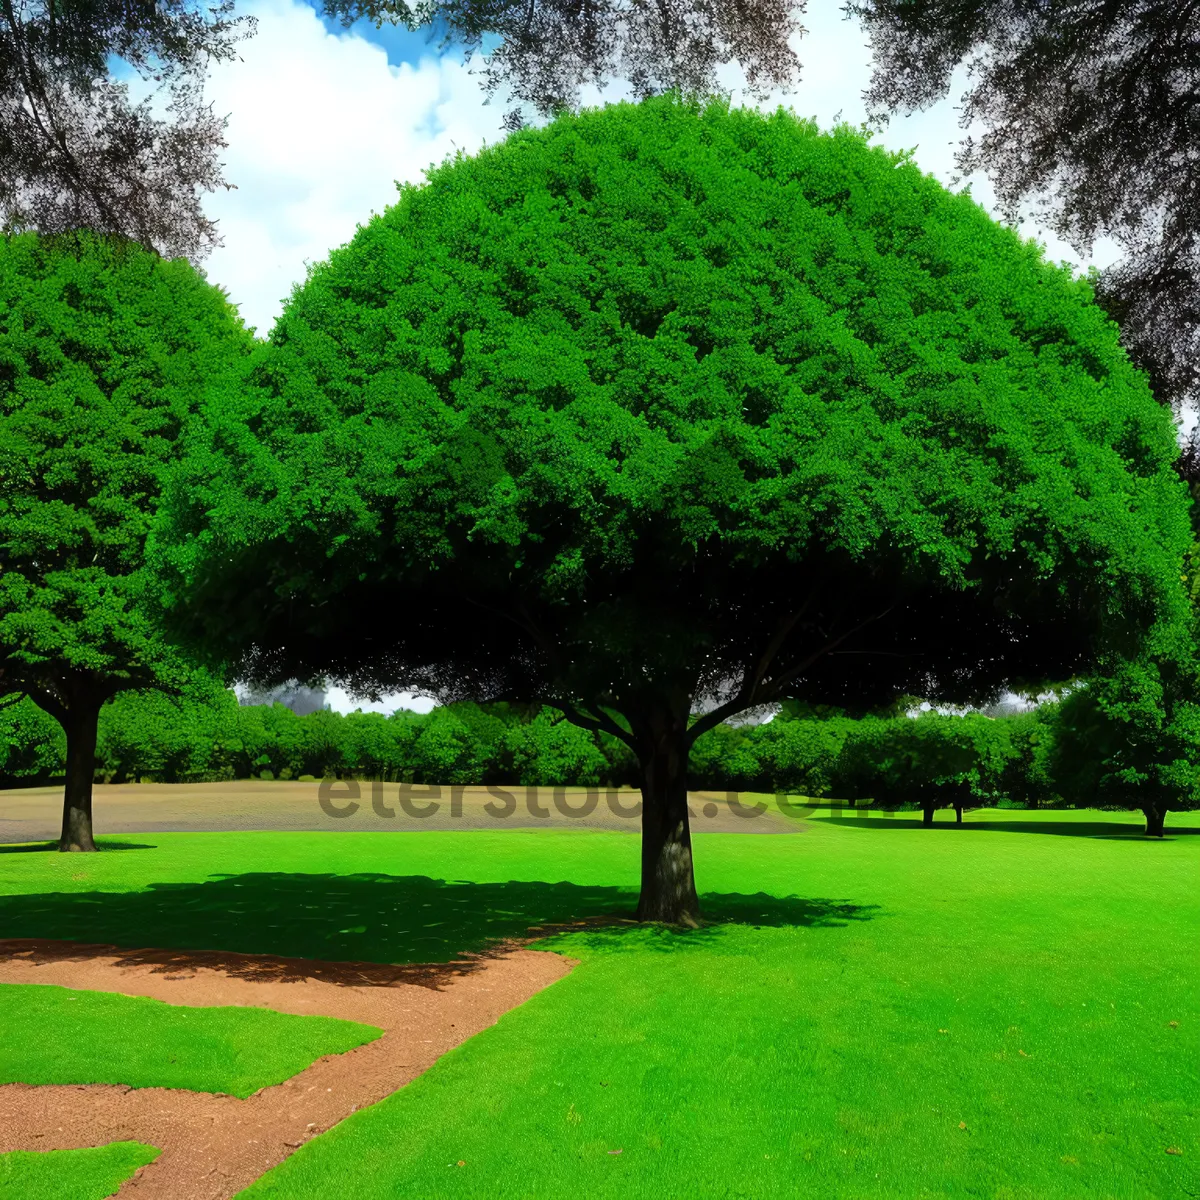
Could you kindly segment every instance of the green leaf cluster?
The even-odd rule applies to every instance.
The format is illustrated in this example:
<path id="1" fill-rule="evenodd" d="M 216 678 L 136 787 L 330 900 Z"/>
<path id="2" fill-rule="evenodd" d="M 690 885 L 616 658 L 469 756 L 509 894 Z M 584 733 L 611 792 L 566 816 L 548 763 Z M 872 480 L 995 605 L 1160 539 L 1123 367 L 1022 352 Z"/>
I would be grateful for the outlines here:
<path id="1" fill-rule="evenodd" d="M 254 343 L 224 293 L 183 260 L 168 261 L 126 239 L 80 231 L 51 238 L 29 233 L 0 237 L 0 692 L 27 692 L 59 714 L 77 706 L 85 692 L 96 704 L 123 688 L 179 684 L 187 675 L 186 661 L 161 636 L 143 601 L 149 581 L 143 551 L 167 467 L 182 451 L 188 417 L 199 410 L 205 388 Z"/>

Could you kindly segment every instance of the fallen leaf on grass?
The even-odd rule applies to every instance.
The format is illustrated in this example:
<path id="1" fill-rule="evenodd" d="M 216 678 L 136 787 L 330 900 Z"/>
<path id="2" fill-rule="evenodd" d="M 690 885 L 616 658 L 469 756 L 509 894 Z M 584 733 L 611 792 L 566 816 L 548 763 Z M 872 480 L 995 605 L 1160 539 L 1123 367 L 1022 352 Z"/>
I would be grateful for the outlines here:
<path id="1" fill-rule="evenodd" d="M 1074 1165 L 1078 1165 L 1078 1159 L 1073 1156 L 1065 1155 L 1067 1156 L 1062 1156 L 1061 1161 L 1066 1164 Z"/>
<path id="2" fill-rule="evenodd" d="M 1177 1147 L 1168 1147 L 1165 1152 L 1168 1154 L 1177 1155 L 1181 1155 L 1182 1151 Z"/>
<path id="3" fill-rule="evenodd" d="M 1178 1021 L 1171 1020 L 1173 1021 L 1168 1022 L 1168 1026 L 1172 1028 L 1178 1028 Z"/>
<path id="4" fill-rule="evenodd" d="M 464 1160 L 460 1160 L 456 1163 L 458 1167 L 462 1167 L 466 1165 L 466 1164 Z"/>
<path id="5" fill-rule="evenodd" d="M 960 1130 L 966 1130 L 967 1126 L 965 1122 L 960 1121 L 959 1126 Z"/>
<path id="6" fill-rule="evenodd" d="M 623 1153 L 623 1149 L 615 1149 L 617 1150 L 612 1150 L 606 1151 L 610 1155 L 619 1155 Z"/>

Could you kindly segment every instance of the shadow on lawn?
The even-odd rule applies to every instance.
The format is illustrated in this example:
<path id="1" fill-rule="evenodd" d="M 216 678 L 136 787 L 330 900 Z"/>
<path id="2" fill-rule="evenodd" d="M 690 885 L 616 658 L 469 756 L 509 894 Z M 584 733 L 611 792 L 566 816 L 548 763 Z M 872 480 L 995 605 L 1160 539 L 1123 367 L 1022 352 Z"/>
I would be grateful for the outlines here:
<path id="1" fill-rule="evenodd" d="M 880 910 L 879 905 L 860 905 L 838 900 L 772 896 L 762 893 L 752 895 L 707 893 L 701 896 L 702 922 L 698 928 L 644 925 L 626 917 L 619 921 L 589 922 L 587 928 L 554 930 L 554 934 L 566 935 L 569 939 L 564 949 L 582 946 L 595 951 L 650 950 L 667 952 L 702 948 L 727 935 L 733 926 L 751 927 L 756 929 L 794 927 L 845 927 L 849 922 L 872 920 Z M 543 948 L 556 949 L 555 936 L 551 934 Z"/>
<path id="2" fill-rule="evenodd" d="M 1164 839 L 1147 837 L 1143 826 L 1130 822 L 1106 821 L 1013 821 L 995 820 L 981 821 L 969 820 L 960 825 L 955 824 L 952 813 L 935 820 L 932 827 L 922 825 L 919 812 L 906 819 L 882 814 L 877 810 L 862 809 L 860 816 L 826 818 L 831 824 L 861 828 L 907 829 L 928 833 L 931 829 L 956 831 L 961 834 L 971 831 L 995 831 L 1095 838 L 1155 841 L 1169 840 L 1173 835 L 1190 835 L 1200 833 L 1200 828 L 1188 826 L 1172 826 L 1168 815 Z M 1179 817 L 1189 817 L 1190 813 L 1178 813 Z"/>
<path id="3" fill-rule="evenodd" d="M 441 979 L 473 968 L 462 956 L 491 954 L 516 940 L 604 926 L 604 940 L 645 928 L 630 920 L 637 896 L 624 888 L 527 881 L 488 883 L 437 880 L 422 876 L 255 873 L 215 877 L 203 883 L 160 883 L 136 892 L 50 893 L 0 896 L 0 953 L 56 958 L 118 953 L 130 963 L 158 963 L 164 971 L 209 965 L 246 978 L 319 978 L 348 983 L 422 982 L 435 987 Z M 865 908 L 838 902 L 761 896 L 705 895 L 706 921 L 773 926 L 835 924 L 868 916 Z M 709 937 L 707 924 L 693 936 Z"/>

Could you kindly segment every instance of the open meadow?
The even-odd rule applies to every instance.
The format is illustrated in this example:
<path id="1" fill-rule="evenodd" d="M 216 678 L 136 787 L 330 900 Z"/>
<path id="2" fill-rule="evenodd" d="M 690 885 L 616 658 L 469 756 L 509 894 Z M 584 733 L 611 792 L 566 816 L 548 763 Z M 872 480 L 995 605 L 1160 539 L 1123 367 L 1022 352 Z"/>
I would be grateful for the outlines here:
<path id="1" fill-rule="evenodd" d="M 392 1094 L 335 1120 L 327 1113 L 237 1195 L 308 1198 L 342 1194 L 352 1171 L 355 1197 L 683 1196 L 1178 1197 L 1200 1195 L 1200 1006 L 1196 949 L 1200 932 L 1200 828 L 1178 813 L 1163 840 L 1143 838 L 1138 813 L 980 810 L 924 830 L 919 815 L 820 807 L 785 838 L 696 833 L 696 873 L 706 923 L 690 933 L 629 922 L 639 883 L 636 831 L 535 829 L 404 832 L 202 832 L 113 837 L 99 856 L 62 855 L 18 844 L 0 847 L 0 927 L 7 938 L 0 1002 L 5 1021 L 43 1029 L 43 1042 L 9 1038 L 0 1058 L 0 1142 L 5 1150 L 57 1149 L 62 1170 L 29 1153 L 0 1156 L 0 1194 L 86 1199 L 112 1194 L 115 1167 L 130 1173 L 159 1148 L 80 1152 L 79 1147 L 132 1142 L 118 1119 L 110 1131 L 63 1117 L 68 1129 L 13 1146 L 11 1112 L 54 1084 L 154 1085 L 256 1096 L 221 1103 L 254 1105 L 286 1072 L 352 1060 L 401 1035 L 346 1022 L 225 1007 L 193 1009 L 81 990 L 71 1010 L 60 987 L 102 953 L 146 974 L 140 995 L 175 987 L 163 977 L 222 977 L 235 986 L 281 988 L 289 978 L 367 998 L 420 993 L 431 1007 L 404 1035 L 409 1044 L 446 1035 L 443 1053 L 401 1074 Z M 436 1007 L 492 973 L 548 961 L 522 938 L 561 964 L 476 1021 L 479 1032 L 455 1043 Z M 245 1057 L 249 1029 L 231 1016 L 281 1022 L 255 1064 Z M 69 960 L 24 938 L 95 942 Z M 149 1196 L 167 1153 L 139 1173 Z"/>

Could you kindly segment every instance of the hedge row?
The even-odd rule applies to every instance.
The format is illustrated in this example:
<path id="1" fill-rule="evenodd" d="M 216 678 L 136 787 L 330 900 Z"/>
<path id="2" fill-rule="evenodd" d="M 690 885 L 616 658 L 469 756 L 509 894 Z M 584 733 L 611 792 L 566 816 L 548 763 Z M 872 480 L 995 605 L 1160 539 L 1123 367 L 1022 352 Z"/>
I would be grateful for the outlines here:
<path id="1" fill-rule="evenodd" d="M 636 765 L 628 748 L 617 739 L 580 730 L 551 709 L 531 710 L 505 705 L 459 704 L 420 714 L 402 710 L 394 714 L 317 712 L 299 717 L 283 706 L 239 705 L 233 692 L 198 684 L 190 694 L 176 700 L 157 693 L 121 693 L 101 711 L 96 774 L 97 782 L 230 780 L 242 778 L 365 777 L 432 783 L 616 786 L 637 785 Z M 1028 714 L 994 720 L 979 715 L 817 720 L 779 716 L 763 726 L 719 726 L 696 742 L 691 761 L 691 785 L 699 789 L 790 792 L 813 797 L 872 798 L 884 806 L 906 802 L 1047 804 L 1058 801 L 1052 759 L 1055 708 L 1051 706 Z M 64 770 L 65 743 L 59 725 L 28 700 L 0 709 L 0 783 L 10 786 L 52 781 Z"/>

